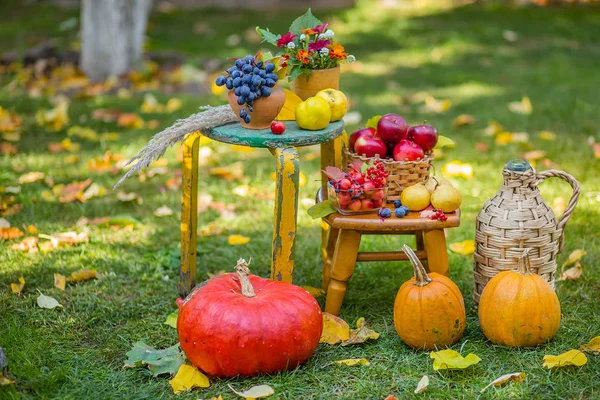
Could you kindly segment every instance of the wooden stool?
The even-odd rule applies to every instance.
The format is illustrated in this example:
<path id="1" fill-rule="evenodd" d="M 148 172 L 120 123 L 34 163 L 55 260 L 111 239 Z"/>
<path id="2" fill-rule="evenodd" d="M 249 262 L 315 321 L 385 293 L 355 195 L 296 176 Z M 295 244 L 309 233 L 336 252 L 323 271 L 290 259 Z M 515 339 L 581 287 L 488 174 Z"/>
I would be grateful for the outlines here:
<path id="1" fill-rule="evenodd" d="M 347 283 L 353 274 L 356 262 L 363 261 L 388 261 L 409 260 L 404 251 L 374 252 L 359 252 L 360 241 L 363 234 L 378 234 L 415 235 L 417 247 L 415 253 L 419 259 L 427 261 L 429 271 L 447 275 L 449 271 L 448 259 L 444 229 L 459 226 L 460 222 L 460 209 L 454 213 L 448 214 L 448 219 L 443 222 L 420 217 L 420 212 L 412 212 L 403 218 L 391 217 L 382 221 L 376 213 L 351 216 L 334 213 L 322 219 L 329 227 L 329 234 L 324 251 L 323 280 L 323 288 L 327 293 L 325 311 L 334 315 L 338 315 L 345 295 Z M 388 204 L 388 208 L 394 209 L 393 204 Z"/>

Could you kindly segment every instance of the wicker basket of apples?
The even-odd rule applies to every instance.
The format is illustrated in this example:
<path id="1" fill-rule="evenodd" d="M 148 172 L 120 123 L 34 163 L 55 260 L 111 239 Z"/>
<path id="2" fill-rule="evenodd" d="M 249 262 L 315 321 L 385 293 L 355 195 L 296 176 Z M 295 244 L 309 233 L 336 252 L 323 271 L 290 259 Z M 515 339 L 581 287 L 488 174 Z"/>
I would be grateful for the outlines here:
<path id="1" fill-rule="evenodd" d="M 430 175 L 431 164 L 433 159 L 433 149 L 437 143 L 438 137 L 438 131 L 432 126 L 423 124 L 410 127 L 402 117 L 396 114 L 386 114 L 381 117 L 377 123 L 377 129 L 369 127 L 361 129 L 351 134 L 349 140 L 349 148 L 343 148 L 344 165 L 349 165 L 354 162 L 358 161 L 371 164 L 375 160 L 381 160 L 388 174 L 387 180 L 388 186 L 387 201 L 391 202 L 400 199 L 400 195 L 405 188 L 426 181 Z"/>

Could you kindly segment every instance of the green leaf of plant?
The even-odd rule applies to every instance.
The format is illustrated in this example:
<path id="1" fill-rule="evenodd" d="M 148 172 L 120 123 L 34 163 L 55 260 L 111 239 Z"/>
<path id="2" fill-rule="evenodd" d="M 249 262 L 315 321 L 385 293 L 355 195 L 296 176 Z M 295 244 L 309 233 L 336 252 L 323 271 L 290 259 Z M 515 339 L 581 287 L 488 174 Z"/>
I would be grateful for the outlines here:
<path id="1" fill-rule="evenodd" d="M 289 71 L 289 82 L 293 81 L 295 79 L 301 75 L 304 72 L 302 68 L 298 66 L 295 65 L 291 67 L 291 68 Z"/>
<path id="2" fill-rule="evenodd" d="M 302 30 L 308 28 L 312 28 L 318 25 L 322 24 L 322 22 L 312 14 L 310 7 L 305 14 L 297 18 L 292 23 L 289 28 L 289 32 L 291 32 L 294 34 L 300 34 Z"/>
<path id="3" fill-rule="evenodd" d="M 37 299 L 37 303 L 40 308 L 54 309 L 55 308 L 63 308 L 63 307 L 57 300 L 52 297 L 48 296 L 46 296 L 40 293 L 39 297 Z"/>
<path id="4" fill-rule="evenodd" d="M 382 115 L 375 115 L 367 120 L 366 125 L 367 128 L 370 128 L 377 129 L 377 125 L 379 120 L 381 119 Z"/>
<path id="5" fill-rule="evenodd" d="M 177 327 L 178 312 L 176 311 L 168 316 L 164 324 L 171 326 L 171 327 L 176 329 Z"/>
<path id="6" fill-rule="evenodd" d="M 180 367 L 185 361 L 185 356 L 181 351 L 178 344 L 165 349 L 158 350 L 141 342 L 137 342 L 132 349 L 125 354 L 128 358 L 125 362 L 124 367 L 128 368 L 141 367 L 147 365 L 152 374 L 156 376 L 163 374 L 174 374 L 178 371 Z"/>
<path id="7" fill-rule="evenodd" d="M 277 45 L 277 41 L 281 36 L 282 35 L 277 35 L 269 31 L 269 29 L 262 29 L 258 27 L 257 26 L 256 30 L 262 38 L 262 42 L 267 42 L 275 46 Z M 266 56 L 265 59 L 269 59 Z"/>
<path id="8" fill-rule="evenodd" d="M 326 200 L 321 202 L 314 205 L 307 210 L 308 214 L 314 219 L 321 218 L 331 214 L 337 211 L 333 204 L 332 200 Z"/>

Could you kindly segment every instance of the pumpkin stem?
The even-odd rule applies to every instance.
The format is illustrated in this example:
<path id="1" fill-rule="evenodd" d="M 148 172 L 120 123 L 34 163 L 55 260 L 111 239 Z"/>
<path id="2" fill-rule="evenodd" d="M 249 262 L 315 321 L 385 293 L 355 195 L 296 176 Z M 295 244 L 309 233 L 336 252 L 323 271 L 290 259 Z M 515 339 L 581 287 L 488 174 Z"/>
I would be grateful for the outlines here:
<path id="1" fill-rule="evenodd" d="M 244 260 L 245 259 L 240 258 L 237 262 L 235 269 L 236 272 L 240 281 L 241 287 L 241 293 L 246 297 L 255 297 L 256 294 L 252 285 L 248 277 L 251 273 L 248 267 L 249 263 Z"/>
<path id="2" fill-rule="evenodd" d="M 532 275 L 529 256 L 530 249 L 525 249 L 521 257 L 519 258 L 518 263 L 518 272 L 524 275 Z"/>
<path id="3" fill-rule="evenodd" d="M 425 286 L 431 282 L 432 280 L 427 273 L 423 265 L 414 252 L 408 245 L 404 244 L 403 249 L 404 252 L 408 257 L 413 267 L 414 275 L 416 280 L 415 284 L 418 286 Z"/>

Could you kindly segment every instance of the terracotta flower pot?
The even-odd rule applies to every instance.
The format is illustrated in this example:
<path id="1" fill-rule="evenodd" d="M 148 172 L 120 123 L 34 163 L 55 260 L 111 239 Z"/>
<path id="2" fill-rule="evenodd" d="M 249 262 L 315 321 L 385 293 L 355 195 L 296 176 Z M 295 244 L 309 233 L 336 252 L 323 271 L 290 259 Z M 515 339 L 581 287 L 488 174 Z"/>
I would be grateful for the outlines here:
<path id="1" fill-rule="evenodd" d="M 229 104 L 240 121 L 242 126 L 248 129 L 256 129 L 256 130 L 269 128 L 272 122 L 279 113 L 285 102 L 286 97 L 283 89 L 277 84 L 271 89 L 271 95 L 267 97 L 261 97 L 253 102 L 253 111 L 249 113 L 251 119 L 250 123 L 245 123 L 243 119 L 239 118 L 240 111 L 244 106 L 238 105 L 237 98 L 232 89 L 228 94 Z"/>
<path id="2" fill-rule="evenodd" d="M 332 88 L 333 89 L 339 89 L 340 68 L 338 65 L 337 67 L 323 70 L 312 70 L 312 72 L 309 76 L 303 73 L 294 80 L 291 85 L 292 91 L 296 94 L 303 100 L 313 96 L 318 92 L 324 89 Z"/>

